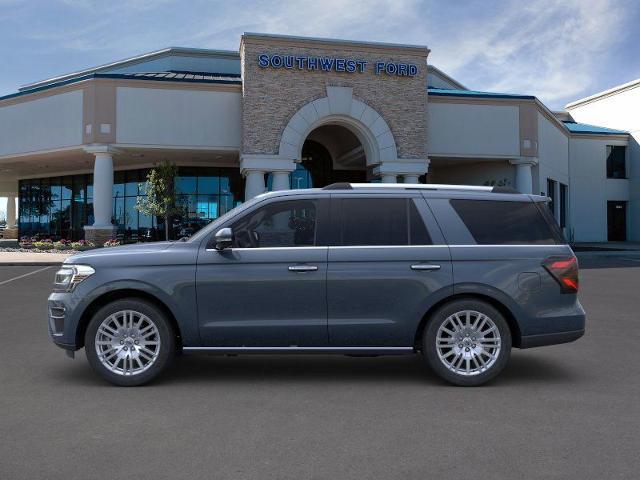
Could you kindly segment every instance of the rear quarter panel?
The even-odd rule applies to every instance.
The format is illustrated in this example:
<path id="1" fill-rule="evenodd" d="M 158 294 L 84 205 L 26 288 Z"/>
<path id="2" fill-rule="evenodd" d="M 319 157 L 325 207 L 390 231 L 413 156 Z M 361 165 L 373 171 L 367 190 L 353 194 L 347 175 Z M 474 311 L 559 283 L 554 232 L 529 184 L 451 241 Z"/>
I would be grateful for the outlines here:
<path id="1" fill-rule="evenodd" d="M 483 295 L 499 301 L 512 313 L 522 336 L 537 335 L 561 331 L 578 330 L 583 328 L 584 318 L 576 314 L 582 311 L 575 294 L 561 294 L 558 282 L 542 267 L 542 260 L 553 255 L 572 255 L 569 245 L 478 245 L 449 203 L 449 199 L 458 196 L 451 194 L 429 193 L 428 203 L 434 214 L 450 247 L 453 270 L 454 291 L 455 295 L 466 294 Z M 494 194 L 492 199 L 499 200 L 515 199 L 522 201 L 522 195 Z M 457 198 L 471 199 L 475 197 L 486 200 L 488 194 L 465 194 Z"/>

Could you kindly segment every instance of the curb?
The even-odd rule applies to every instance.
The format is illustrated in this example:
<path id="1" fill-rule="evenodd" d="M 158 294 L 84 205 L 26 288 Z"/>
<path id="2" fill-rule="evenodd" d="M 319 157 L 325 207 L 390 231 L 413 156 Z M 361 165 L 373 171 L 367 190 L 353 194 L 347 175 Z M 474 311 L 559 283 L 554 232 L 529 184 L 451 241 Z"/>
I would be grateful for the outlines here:
<path id="1" fill-rule="evenodd" d="M 5 266 L 55 266 L 62 265 L 62 262 L 48 262 L 50 263 L 44 262 L 0 262 L 0 267 Z"/>

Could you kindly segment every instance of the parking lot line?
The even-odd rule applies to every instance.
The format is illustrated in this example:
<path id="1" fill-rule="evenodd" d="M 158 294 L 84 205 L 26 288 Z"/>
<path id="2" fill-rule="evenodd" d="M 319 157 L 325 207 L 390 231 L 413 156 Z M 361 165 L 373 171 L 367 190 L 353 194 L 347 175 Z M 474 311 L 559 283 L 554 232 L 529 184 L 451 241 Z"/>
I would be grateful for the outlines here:
<path id="1" fill-rule="evenodd" d="M 38 273 L 51 268 L 51 267 L 48 266 L 22 275 L 5 280 L 1 282 L 0 281 L 0 286 L 11 282 L 31 275 Z"/>

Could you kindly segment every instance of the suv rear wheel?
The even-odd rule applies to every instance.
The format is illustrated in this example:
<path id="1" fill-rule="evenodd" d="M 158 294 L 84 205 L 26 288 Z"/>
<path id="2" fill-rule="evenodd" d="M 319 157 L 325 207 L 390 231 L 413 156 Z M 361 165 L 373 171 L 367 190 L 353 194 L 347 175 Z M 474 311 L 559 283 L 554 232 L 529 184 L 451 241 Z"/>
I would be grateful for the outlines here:
<path id="1" fill-rule="evenodd" d="M 509 359 L 512 342 L 509 327 L 501 313 L 488 303 L 479 300 L 463 299 L 453 301 L 439 308 L 432 316 L 423 334 L 423 352 L 430 367 L 442 378 L 453 384 L 461 386 L 478 386 L 490 380 L 503 370 Z"/>
<path id="2" fill-rule="evenodd" d="M 114 301 L 101 308 L 92 318 L 85 334 L 85 349 L 88 360 L 93 369 L 111 383 L 121 386 L 136 386 L 146 383 L 161 373 L 174 355 L 175 339 L 170 325 L 165 315 L 151 303 L 138 299 L 133 298 Z"/>

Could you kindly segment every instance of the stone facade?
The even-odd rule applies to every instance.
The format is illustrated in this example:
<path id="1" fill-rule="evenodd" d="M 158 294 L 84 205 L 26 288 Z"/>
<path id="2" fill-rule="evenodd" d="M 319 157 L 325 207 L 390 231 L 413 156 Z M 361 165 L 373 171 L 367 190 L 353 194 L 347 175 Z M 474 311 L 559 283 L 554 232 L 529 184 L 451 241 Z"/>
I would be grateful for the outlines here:
<path id="1" fill-rule="evenodd" d="M 409 159 L 426 159 L 427 58 L 429 51 L 426 47 L 383 45 L 306 39 L 274 37 L 248 34 L 243 36 L 240 49 L 242 66 L 243 85 L 242 150 L 243 154 L 277 155 L 282 134 L 291 117 L 307 103 L 327 96 L 327 86 L 349 87 L 353 89 L 353 98 L 361 101 L 379 113 L 388 124 L 396 143 L 398 158 Z M 272 54 L 317 57 L 326 57 L 365 60 L 367 64 L 365 71 L 361 73 L 275 68 L 259 66 L 258 57 L 262 54 Z M 375 64 L 380 61 L 417 65 L 417 73 L 413 76 L 401 76 L 375 73 Z"/>
<path id="2" fill-rule="evenodd" d="M 16 228 L 6 228 L 8 229 L 0 230 L 0 238 L 7 239 L 17 239 L 18 237 L 18 229 Z"/>
<path id="3" fill-rule="evenodd" d="M 97 246 L 101 246 L 107 241 L 115 238 L 116 232 L 115 227 L 109 228 L 103 228 L 85 227 L 84 232 L 84 239 L 93 243 Z"/>

